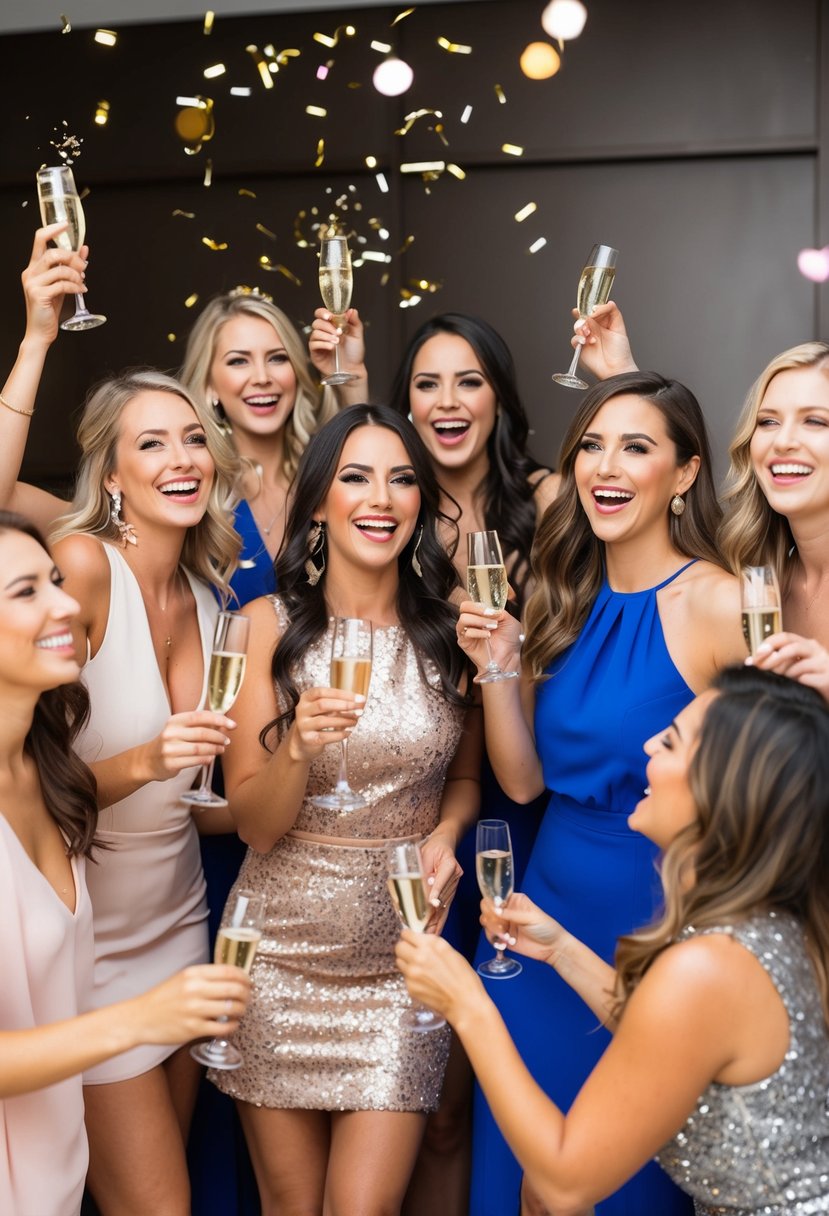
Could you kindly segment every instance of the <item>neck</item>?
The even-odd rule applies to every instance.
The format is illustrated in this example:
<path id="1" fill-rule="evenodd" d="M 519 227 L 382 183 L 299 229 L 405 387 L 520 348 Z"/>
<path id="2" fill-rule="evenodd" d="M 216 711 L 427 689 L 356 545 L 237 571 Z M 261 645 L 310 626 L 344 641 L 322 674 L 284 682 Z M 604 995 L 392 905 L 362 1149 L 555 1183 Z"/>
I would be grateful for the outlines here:
<path id="1" fill-rule="evenodd" d="M 144 525 L 137 529 L 138 545 L 128 545 L 120 550 L 144 591 L 152 595 L 160 603 L 164 603 L 179 580 L 179 568 L 185 535 L 184 529 L 166 527 L 153 529 Z"/>
<path id="2" fill-rule="evenodd" d="M 332 615 L 342 617 L 368 619 L 379 625 L 398 623 L 397 598 L 399 579 L 396 563 L 391 567 L 380 571 L 356 571 L 338 560 L 336 555 L 330 554 L 326 573 L 325 592 L 326 602 Z"/>
<path id="3" fill-rule="evenodd" d="M 638 592 L 657 585 L 672 574 L 688 559 L 675 550 L 666 534 L 660 543 L 648 542 L 642 537 L 619 543 L 605 545 L 605 562 L 608 580 L 612 590 L 623 593 Z"/>
<path id="4" fill-rule="evenodd" d="M 282 470 L 284 455 L 284 428 L 272 435 L 260 436 L 241 431 L 237 428 L 233 434 L 233 440 L 239 456 L 262 468 L 262 487 L 267 490 L 268 486 L 278 486 L 284 489 L 284 476 Z"/>
<path id="5" fill-rule="evenodd" d="M 25 760 L 24 745 L 26 737 L 31 727 L 35 708 L 39 695 L 37 691 L 0 684 L 0 774 L 8 774 L 18 771 Z"/>
<path id="6" fill-rule="evenodd" d="M 789 520 L 797 552 L 797 558 L 808 580 L 821 577 L 829 571 L 829 522 L 825 517 L 818 519 Z"/>
<path id="7" fill-rule="evenodd" d="M 444 493 L 452 496 L 463 509 L 471 506 L 477 496 L 481 491 L 490 466 L 486 449 L 475 460 L 457 468 L 446 467 L 433 460 L 433 468 L 438 481 Z M 449 508 L 448 514 L 452 514 L 451 503 L 441 502 L 441 509 Z"/>

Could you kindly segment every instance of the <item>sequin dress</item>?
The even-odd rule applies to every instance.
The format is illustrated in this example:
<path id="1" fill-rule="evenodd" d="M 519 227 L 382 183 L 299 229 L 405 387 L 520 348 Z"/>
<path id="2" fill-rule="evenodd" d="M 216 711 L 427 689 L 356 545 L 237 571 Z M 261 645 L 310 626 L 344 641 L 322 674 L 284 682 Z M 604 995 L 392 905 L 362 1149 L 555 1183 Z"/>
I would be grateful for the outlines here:
<path id="1" fill-rule="evenodd" d="M 236 885 L 267 892 L 267 925 L 252 970 L 253 998 L 235 1038 L 245 1064 L 235 1072 L 208 1074 L 223 1091 L 252 1104 L 282 1109 L 429 1111 L 436 1108 L 448 1050 L 448 1031 L 412 1035 L 398 1021 L 410 1001 L 392 955 L 400 928 L 387 891 L 386 841 L 394 839 L 421 839 L 437 826 L 446 772 L 460 741 L 464 713 L 444 699 L 436 669 L 424 659 L 425 682 L 420 673 L 414 647 L 402 627 L 375 627 L 371 682 L 365 710 L 349 742 L 349 778 L 369 805 L 345 814 L 313 807 L 308 799 L 334 789 L 339 749 L 330 746 L 312 763 L 305 798 L 294 826 L 266 855 L 249 849 Z M 330 628 L 307 652 L 295 677 L 298 690 L 329 684 Z M 284 628 L 284 609 L 278 597 L 272 597 L 280 627 Z"/>
<path id="2" fill-rule="evenodd" d="M 681 1187 L 694 1197 L 696 1216 L 812 1216 L 829 1212 L 829 1041 L 815 974 L 805 947 L 802 928 L 792 916 L 772 912 L 733 927 L 704 929 L 699 932 L 729 934 L 757 958 L 775 984 L 789 1015 L 790 1041 L 783 1063 L 775 1073 L 760 1082 L 743 1086 L 710 1085 L 681 1130 L 658 1154 L 659 1163 Z M 688 927 L 682 937 L 691 937 L 697 931 Z"/>

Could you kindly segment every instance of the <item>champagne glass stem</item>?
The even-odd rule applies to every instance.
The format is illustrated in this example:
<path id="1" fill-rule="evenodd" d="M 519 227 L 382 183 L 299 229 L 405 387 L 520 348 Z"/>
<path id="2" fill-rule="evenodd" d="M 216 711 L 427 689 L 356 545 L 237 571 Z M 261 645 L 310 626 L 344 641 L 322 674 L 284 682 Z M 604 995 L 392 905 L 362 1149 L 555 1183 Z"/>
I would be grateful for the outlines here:
<path id="1" fill-rule="evenodd" d="M 340 374 L 339 355 L 339 343 L 334 348 L 334 359 L 335 365 L 334 374 L 338 376 Z"/>
<path id="2" fill-rule="evenodd" d="M 485 639 L 485 645 L 488 659 L 487 668 L 488 671 L 495 671 L 499 670 L 497 663 L 495 661 L 488 635 Z"/>
<path id="3" fill-rule="evenodd" d="M 350 788 L 348 778 L 348 740 L 344 738 L 341 742 L 341 747 L 340 760 L 336 787 L 338 791 L 348 791 Z"/>
<path id="4" fill-rule="evenodd" d="M 568 376 L 575 376 L 577 366 L 579 361 L 581 350 L 580 344 L 575 350 L 573 356 L 570 366 L 567 373 Z"/>
<path id="5" fill-rule="evenodd" d="M 202 780 L 198 790 L 198 795 L 209 795 L 212 785 L 212 781 L 215 763 L 215 754 L 208 764 L 204 765 L 202 769 Z"/>

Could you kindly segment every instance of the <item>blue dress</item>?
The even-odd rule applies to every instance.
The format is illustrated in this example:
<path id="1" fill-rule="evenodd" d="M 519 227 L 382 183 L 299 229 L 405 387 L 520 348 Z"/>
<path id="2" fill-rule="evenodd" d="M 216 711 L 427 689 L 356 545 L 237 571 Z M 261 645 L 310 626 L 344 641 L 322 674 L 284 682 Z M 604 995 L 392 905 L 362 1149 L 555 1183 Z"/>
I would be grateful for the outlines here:
<path id="1" fill-rule="evenodd" d="M 661 889 L 655 866 L 657 848 L 626 824 L 646 785 L 644 742 L 671 722 L 694 695 L 675 667 L 667 649 L 658 612 L 656 593 L 675 579 L 687 565 L 656 587 L 636 593 L 615 593 L 605 579 L 578 639 L 552 663 L 549 679 L 537 686 L 535 714 L 536 743 L 547 788 L 553 791 L 526 870 L 523 889 L 529 897 L 610 963 L 618 937 L 650 922 L 661 906 Z M 611 1038 L 577 994 L 548 966 L 522 958 L 523 972 L 515 979 L 487 981 L 487 989 L 499 1009 L 532 1076 L 559 1107 L 567 1111 Z M 470 1216 L 517 1216 L 522 1172 L 499 1131 L 480 1090 L 476 1089 L 473 1126 L 473 1159 Z M 677 1216 L 692 1213 L 692 1202 L 670 1182 L 658 1165 L 650 1163 L 617 1193 L 596 1206 L 596 1216 Z M 493 948 L 484 938 L 479 946 L 479 959 L 492 956 Z"/>

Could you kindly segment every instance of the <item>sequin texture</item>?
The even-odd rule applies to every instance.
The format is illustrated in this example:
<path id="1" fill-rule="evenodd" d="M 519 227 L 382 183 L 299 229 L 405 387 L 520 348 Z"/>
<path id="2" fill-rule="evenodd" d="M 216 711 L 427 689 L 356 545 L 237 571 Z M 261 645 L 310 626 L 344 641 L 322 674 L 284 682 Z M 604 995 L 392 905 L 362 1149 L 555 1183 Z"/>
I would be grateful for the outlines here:
<path id="1" fill-rule="evenodd" d="M 245 1058 L 242 1068 L 232 1073 L 210 1072 L 210 1080 L 230 1095 L 256 1105 L 287 1109 L 431 1111 L 437 1106 L 448 1050 L 448 1031 L 413 1034 L 398 1023 L 410 1001 L 392 954 L 400 928 L 387 891 L 387 864 L 382 841 L 402 837 L 423 838 L 437 825 L 446 772 L 462 734 L 463 711 L 444 700 L 435 668 L 425 663 L 426 680 L 421 676 L 412 644 L 401 627 L 375 627 L 371 683 L 365 710 L 349 742 L 349 776 L 352 787 L 364 795 L 369 806 L 346 813 L 311 806 L 308 798 L 332 790 L 337 776 L 338 747 L 329 746 L 311 766 L 306 796 L 292 832 L 281 838 L 267 855 L 249 849 L 236 884 L 268 893 L 267 925 L 252 970 L 253 998 L 235 1039 Z M 330 630 L 309 649 L 296 676 L 298 689 L 328 685 Z M 273 596 L 278 619 L 285 619 L 281 601 Z"/>
<path id="2" fill-rule="evenodd" d="M 681 1130 L 656 1158 L 673 1180 L 694 1197 L 697 1216 L 811 1216 L 829 1211 L 829 1041 L 814 971 L 807 953 L 801 927 L 793 917 L 773 912 L 734 926 L 699 930 L 706 933 L 728 933 L 756 956 L 778 989 L 789 1016 L 791 1042 L 778 1071 L 758 1083 L 742 1086 L 711 1084 Z M 698 932 L 688 927 L 683 938 Z"/>

